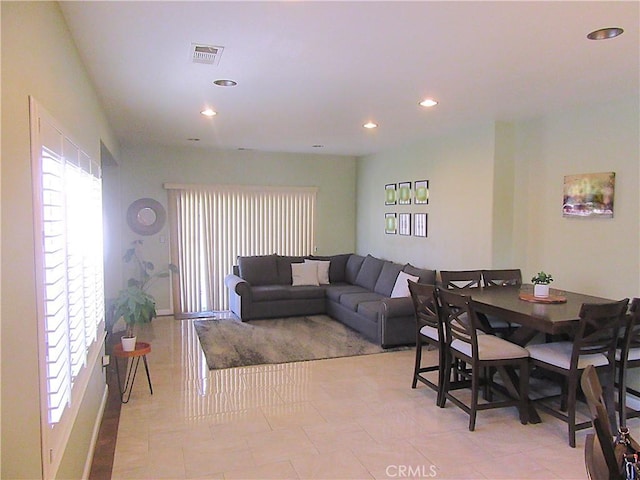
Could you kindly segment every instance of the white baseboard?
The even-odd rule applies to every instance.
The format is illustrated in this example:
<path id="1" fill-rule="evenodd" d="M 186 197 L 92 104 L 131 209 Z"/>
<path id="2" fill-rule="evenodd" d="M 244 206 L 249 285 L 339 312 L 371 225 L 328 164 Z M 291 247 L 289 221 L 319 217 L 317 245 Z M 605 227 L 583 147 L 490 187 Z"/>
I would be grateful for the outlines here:
<path id="1" fill-rule="evenodd" d="M 86 459 L 82 479 L 88 479 L 90 474 L 93 459 L 97 443 L 102 420 L 105 412 L 108 396 L 108 385 L 105 385 L 105 389 L 103 395 L 99 411 L 95 421 L 91 439 L 89 451 Z"/>

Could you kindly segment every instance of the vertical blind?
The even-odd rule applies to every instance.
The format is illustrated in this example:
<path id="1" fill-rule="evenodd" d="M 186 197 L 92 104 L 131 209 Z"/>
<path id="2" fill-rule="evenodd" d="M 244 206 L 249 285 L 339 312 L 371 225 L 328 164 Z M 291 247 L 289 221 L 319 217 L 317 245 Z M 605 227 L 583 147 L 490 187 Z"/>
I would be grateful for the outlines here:
<path id="1" fill-rule="evenodd" d="M 174 304 L 178 313 L 192 313 L 228 309 L 228 296 L 224 283 L 224 276 L 231 272 L 238 256 L 271 254 L 276 253 L 283 255 L 309 255 L 315 246 L 315 216 L 317 188 L 293 187 L 207 186 L 197 186 L 164 184 L 169 194 L 169 216 L 172 227 L 172 262 L 178 266 L 179 273 L 174 281 Z"/>

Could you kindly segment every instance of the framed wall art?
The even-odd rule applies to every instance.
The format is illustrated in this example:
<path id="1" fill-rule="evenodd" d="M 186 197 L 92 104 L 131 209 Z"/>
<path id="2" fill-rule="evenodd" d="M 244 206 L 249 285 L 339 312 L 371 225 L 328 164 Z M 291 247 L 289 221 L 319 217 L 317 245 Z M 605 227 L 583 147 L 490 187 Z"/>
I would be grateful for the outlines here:
<path id="1" fill-rule="evenodd" d="M 411 182 L 402 182 L 398 184 L 398 204 L 403 205 L 411 205 Z"/>
<path id="2" fill-rule="evenodd" d="M 414 228 L 413 232 L 414 236 L 419 237 L 427 237 L 427 226 L 428 214 L 424 213 L 414 213 Z"/>
<path id="3" fill-rule="evenodd" d="M 571 217 L 584 218 L 588 217 L 605 218 L 612 218 L 614 213 L 615 172 L 600 173 L 569 175 L 564 177 L 563 205 L 562 207 L 563 217 Z"/>
<path id="4" fill-rule="evenodd" d="M 385 187 L 385 205 L 396 205 L 396 184 L 394 183 L 392 184 L 386 184 Z"/>
<path id="5" fill-rule="evenodd" d="M 421 181 L 414 181 L 414 203 L 417 205 L 428 204 L 429 198 L 429 180 L 423 180 Z"/>
<path id="6" fill-rule="evenodd" d="M 396 213 L 386 213 L 385 216 L 385 233 L 388 234 L 396 234 L 397 230 L 397 224 Z"/>
<path id="7" fill-rule="evenodd" d="M 411 235 L 411 213 L 400 213 L 398 216 L 398 231 L 399 235 L 407 235 L 407 236 Z"/>

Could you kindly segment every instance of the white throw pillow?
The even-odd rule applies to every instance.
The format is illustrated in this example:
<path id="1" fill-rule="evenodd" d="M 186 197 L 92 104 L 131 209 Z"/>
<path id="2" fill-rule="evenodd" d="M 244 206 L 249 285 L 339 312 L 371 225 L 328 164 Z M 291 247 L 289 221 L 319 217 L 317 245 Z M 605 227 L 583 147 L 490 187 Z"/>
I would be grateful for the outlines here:
<path id="1" fill-rule="evenodd" d="M 391 294 L 391 298 L 408 297 L 410 296 L 410 293 L 408 285 L 408 280 L 411 280 L 415 282 L 419 281 L 419 277 L 410 275 L 402 271 L 398 275 L 398 276 Z"/>
<path id="2" fill-rule="evenodd" d="M 318 283 L 321 285 L 325 285 L 330 283 L 329 277 L 329 273 L 330 261 L 326 261 L 305 259 L 304 262 L 307 263 L 314 263 L 317 265 L 317 269 Z"/>
<path id="3" fill-rule="evenodd" d="M 317 265 L 314 263 L 291 263 L 292 273 L 292 286 L 308 285 L 319 286 L 318 280 Z"/>

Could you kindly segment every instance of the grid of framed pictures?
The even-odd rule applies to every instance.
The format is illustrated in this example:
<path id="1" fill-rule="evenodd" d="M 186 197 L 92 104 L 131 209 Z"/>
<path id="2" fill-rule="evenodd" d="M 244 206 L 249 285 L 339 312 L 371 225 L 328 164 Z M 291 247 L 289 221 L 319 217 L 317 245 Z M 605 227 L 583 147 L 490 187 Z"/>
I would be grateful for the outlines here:
<path id="1" fill-rule="evenodd" d="M 428 205 L 429 201 L 429 180 L 412 181 L 385 184 L 385 206 L 393 206 Z M 397 234 L 405 236 L 427 237 L 428 214 L 423 212 L 415 213 L 402 212 L 398 213 L 391 213 L 387 212 L 385 215 L 385 234 Z"/>

